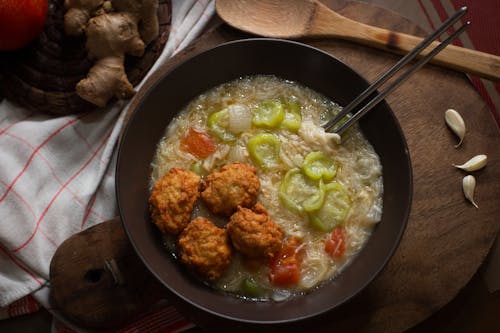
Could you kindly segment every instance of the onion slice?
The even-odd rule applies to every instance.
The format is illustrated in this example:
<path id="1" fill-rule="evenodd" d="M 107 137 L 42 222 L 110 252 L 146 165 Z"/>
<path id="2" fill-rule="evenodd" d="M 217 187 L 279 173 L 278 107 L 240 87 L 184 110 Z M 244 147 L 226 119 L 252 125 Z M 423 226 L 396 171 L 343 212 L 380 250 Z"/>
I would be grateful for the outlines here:
<path id="1" fill-rule="evenodd" d="M 234 104 L 227 107 L 227 110 L 229 114 L 229 131 L 235 134 L 241 133 L 251 128 L 251 124 L 252 118 L 251 110 L 247 106 L 239 104 Z"/>

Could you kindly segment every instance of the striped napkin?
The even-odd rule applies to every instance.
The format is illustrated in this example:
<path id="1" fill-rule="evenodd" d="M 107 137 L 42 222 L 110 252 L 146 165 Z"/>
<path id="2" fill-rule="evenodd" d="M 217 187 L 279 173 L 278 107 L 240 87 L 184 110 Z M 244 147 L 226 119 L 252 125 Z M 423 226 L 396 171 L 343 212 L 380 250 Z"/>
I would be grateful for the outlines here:
<path id="1" fill-rule="evenodd" d="M 22 298 L 31 294 L 45 307 L 49 308 L 48 295 L 49 265 L 54 252 L 61 243 L 72 235 L 117 215 L 115 196 L 114 179 L 117 142 L 129 103 L 122 100 L 107 110 L 101 110 L 75 115 L 56 117 L 34 113 L 3 99 L 0 104 L 0 313 L 2 317 L 29 312 L 36 309 L 30 305 L 25 307 L 26 302 L 32 305 L 32 297 Z M 215 13 L 214 0 L 172 0 L 172 14 L 171 31 L 165 48 L 149 74 L 195 39 Z"/>

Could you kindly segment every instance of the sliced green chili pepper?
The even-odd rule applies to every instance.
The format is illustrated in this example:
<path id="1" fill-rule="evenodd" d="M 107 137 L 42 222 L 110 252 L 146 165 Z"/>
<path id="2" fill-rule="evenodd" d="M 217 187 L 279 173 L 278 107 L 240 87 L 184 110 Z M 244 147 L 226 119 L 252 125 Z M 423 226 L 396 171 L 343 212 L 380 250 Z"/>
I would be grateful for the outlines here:
<path id="1" fill-rule="evenodd" d="M 320 193 L 325 190 L 323 189 L 318 181 L 314 181 L 304 176 L 304 175 L 299 168 L 295 168 L 289 170 L 285 175 L 279 189 L 278 196 L 286 208 L 297 214 L 301 214 L 308 211 L 314 211 L 320 208 L 324 199 L 324 194 Z"/>
<path id="2" fill-rule="evenodd" d="M 251 158 L 256 165 L 262 168 L 270 168 L 279 165 L 279 159 L 280 143 L 278 139 L 273 134 L 267 133 L 259 133 L 251 137 L 248 141 L 248 150 Z"/>
<path id="3" fill-rule="evenodd" d="M 241 291 L 243 295 L 251 297 L 261 297 L 265 295 L 267 290 L 251 277 L 247 277 L 242 281 L 241 286 Z"/>
<path id="4" fill-rule="evenodd" d="M 322 109 L 323 110 L 320 114 L 320 121 L 322 122 L 326 122 L 329 120 L 334 118 L 338 113 L 342 111 L 342 107 L 336 104 L 329 104 L 323 106 Z M 349 116 L 346 116 L 342 119 L 344 119 Z"/>
<path id="5" fill-rule="evenodd" d="M 227 109 L 223 109 L 223 110 L 213 113 L 208 117 L 207 124 L 210 131 L 213 134 L 223 141 L 231 141 L 235 140 L 235 136 L 228 131 L 229 121 L 229 113 Z"/>
<path id="6" fill-rule="evenodd" d="M 301 119 L 302 121 L 300 110 L 300 105 L 295 102 L 291 101 L 286 101 L 282 104 L 284 104 L 285 111 L 285 115 L 280 127 L 292 131 L 296 131 L 300 129 L 301 125 Z"/>
<path id="7" fill-rule="evenodd" d="M 190 170 L 191 171 L 201 176 L 202 176 L 206 173 L 203 171 L 202 162 L 203 161 L 198 160 L 191 165 Z"/>
<path id="8" fill-rule="evenodd" d="M 320 209 L 309 214 L 309 220 L 312 225 L 322 231 L 330 231 L 344 221 L 348 213 L 351 206 L 351 201 L 346 191 L 342 185 L 335 181 L 325 185 L 325 196 L 323 205 Z"/>
<path id="9" fill-rule="evenodd" d="M 336 162 L 321 151 L 316 151 L 308 154 L 305 158 L 302 165 L 302 169 L 307 176 L 312 179 L 317 180 L 322 178 L 326 181 L 333 179 L 336 175 L 338 166 Z"/>
<path id="10" fill-rule="evenodd" d="M 320 179 L 316 193 L 315 193 L 311 196 L 305 200 L 303 201 L 302 205 L 304 209 L 304 211 L 308 212 L 312 212 L 318 210 L 323 206 L 325 198 L 325 190 L 326 188 L 322 179 Z"/>
<path id="11" fill-rule="evenodd" d="M 280 100 L 268 100 L 259 104 L 259 106 L 254 110 L 254 114 L 252 120 L 252 124 L 259 127 L 270 128 L 275 128 L 279 126 L 285 117 L 285 113 L 283 105 Z"/>

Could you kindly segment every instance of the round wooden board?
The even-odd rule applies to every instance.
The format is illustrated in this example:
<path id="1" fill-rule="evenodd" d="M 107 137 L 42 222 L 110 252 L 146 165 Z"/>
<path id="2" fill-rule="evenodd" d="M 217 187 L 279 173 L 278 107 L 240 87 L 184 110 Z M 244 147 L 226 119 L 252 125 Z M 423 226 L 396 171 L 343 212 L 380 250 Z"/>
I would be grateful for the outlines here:
<path id="1" fill-rule="evenodd" d="M 129 243 L 119 217 L 94 226 L 70 237 L 59 246 L 53 257 L 50 265 L 51 303 L 66 320 L 82 327 L 99 329 L 117 327 L 125 324 L 153 306 L 163 295 L 161 285 L 144 267 Z"/>
<path id="2" fill-rule="evenodd" d="M 407 140 L 412 161 L 414 180 L 414 192 L 412 209 L 408 225 L 400 245 L 392 259 L 374 282 L 352 301 L 314 325 L 315 332 L 330 332 L 333 328 L 337 332 L 401 332 L 414 326 L 431 315 L 454 298 L 473 276 L 489 252 L 500 226 L 500 181 L 500 135 L 490 111 L 464 74 L 427 65 L 389 96 L 387 100 L 401 125 Z M 371 83 L 400 58 L 385 52 L 347 42 L 328 39 L 304 41 L 333 55 L 351 66 Z M 324 2 L 345 16 L 366 23 L 406 33 L 422 35 L 423 31 L 410 21 L 390 11 L 361 3 L 328 0 Z M 251 36 L 239 32 L 223 24 L 204 36 L 161 68 L 132 102 L 131 113 L 136 108 L 141 97 L 153 83 L 177 64 L 196 54 L 223 42 Z M 487 168 L 474 173 L 477 180 L 476 199 L 480 209 L 474 208 L 463 196 L 461 185 L 465 173 L 451 165 L 464 162 L 476 154 L 487 154 L 489 159 Z M 454 108 L 462 114 L 468 127 L 464 144 L 459 148 L 453 148 L 458 141 L 444 123 L 444 111 L 449 108 Z M 294 331 L 301 328 L 296 325 L 288 328 Z M 203 323 L 210 326 L 214 323 Z"/>

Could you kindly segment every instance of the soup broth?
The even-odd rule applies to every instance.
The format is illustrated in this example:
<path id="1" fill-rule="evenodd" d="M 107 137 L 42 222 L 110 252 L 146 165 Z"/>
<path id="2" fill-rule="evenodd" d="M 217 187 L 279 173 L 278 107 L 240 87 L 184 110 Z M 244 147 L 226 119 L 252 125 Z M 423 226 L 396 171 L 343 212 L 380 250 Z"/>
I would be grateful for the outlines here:
<path id="1" fill-rule="evenodd" d="M 159 144 L 152 165 L 151 186 L 172 168 L 181 168 L 194 171 L 203 177 L 226 164 L 238 162 L 255 166 L 260 183 L 259 201 L 267 210 L 269 215 L 282 229 L 286 239 L 300 240 L 295 252 L 300 254 L 300 272 L 297 282 L 288 284 L 274 284 L 269 277 L 272 272 L 272 264 L 265 262 L 252 263 L 236 252 L 229 267 L 219 280 L 210 283 L 214 288 L 243 297 L 280 300 L 311 290 L 339 274 L 365 245 L 374 227 L 381 220 L 383 186 L 382 169 L 379 157 L 356 125 L 348 130 L 341 144 L 335 142 L 333 135 L 324 131 L 320 125 L 340 111 L 341 107 L 324 96 L 298 83 L 285 80 L 274 76 L 257 75 L 241 78 L 218 86 L 196 97 L 171 122 Z M 183 146 L 183 139 L 190 130 L 207 134 L 216 146 L 208 156 L 198 157 Z M 228 219 L 212 215 L 199 201 L 192 216 L 205 216 L 222 228 Z M 175 256 L 175 240 L 168 245 Z"/>

